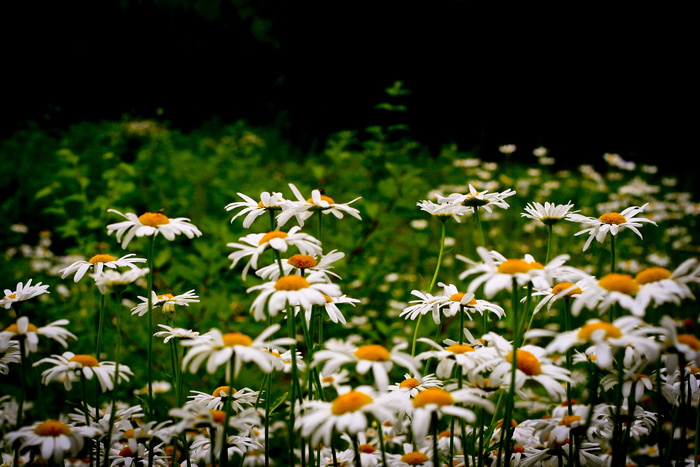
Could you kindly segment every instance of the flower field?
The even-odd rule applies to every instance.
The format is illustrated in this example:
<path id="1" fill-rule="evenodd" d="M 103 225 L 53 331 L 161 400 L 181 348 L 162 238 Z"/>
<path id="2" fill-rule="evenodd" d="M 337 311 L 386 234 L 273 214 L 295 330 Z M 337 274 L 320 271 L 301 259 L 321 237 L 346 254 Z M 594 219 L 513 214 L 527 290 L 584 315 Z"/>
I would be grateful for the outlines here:
<path id="1" fill-rule="evenodd" d="M 689 174 L 665 173 L 661 167 L 630 162 L 624 155 L 602 154 L 591 164 L 574 164 L 542 147 L 523 148 L 512 145 L 466 151 L 448 143 L 435 155 L 411 139 L 403 124 L 336 133 L 317 151 L 305 155 L 286 144 L 279 134 L 245 124 L 214 125 L 184 134 L 155 121 L 126 121 L 77 124 L 59 135 L 27 130 L 3 143 L 3 151 L 36 155 L 42 167 L 22 156 L 7 186 L 15 188 L 1 206 L 7 222 L 0 243 L 4 253 L 0 274 L 4 281 L 0 325 L 0 444 L 4 465 L 359 466 L 614 466 L 697 465 L 700 452 L 700 315 L 696 297 L 700 274 L 697 202 Z"/>

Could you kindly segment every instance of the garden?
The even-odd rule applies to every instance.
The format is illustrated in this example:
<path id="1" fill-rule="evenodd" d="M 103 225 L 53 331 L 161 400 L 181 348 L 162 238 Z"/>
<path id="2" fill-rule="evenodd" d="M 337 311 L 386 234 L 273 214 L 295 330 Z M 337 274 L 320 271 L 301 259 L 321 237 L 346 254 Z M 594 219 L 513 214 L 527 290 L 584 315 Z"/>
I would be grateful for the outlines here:
<path id="1" fill-rule="evenodd" d="M 598 154 L 593 162 L 577 164 L 545 148 L 506 144 L 486 151 L 445 144 L 435 154 L 413 139 L 399 117 L 395 123 L 335 132 L 318 150 L 301 151 L 272 129 L 242 122 L 208 124 L 184 133 L 164 121 L 128 118 L 76 124 L 60 132 L 25 129 L 2 142 L 2 151 L 17 161 L 5 176 L 0 270 L 3 292 L 0 326 L 0 446 L 4 465 L 124 466 L 560 466 L 699 465 L 700 337 L 696 296 L 700 275 L 697 202 L 692 174 L 676 173 L 614 153 Z M 402 114 L 393 101 L 401 86 L 390 89 L 382 108 Z"/>

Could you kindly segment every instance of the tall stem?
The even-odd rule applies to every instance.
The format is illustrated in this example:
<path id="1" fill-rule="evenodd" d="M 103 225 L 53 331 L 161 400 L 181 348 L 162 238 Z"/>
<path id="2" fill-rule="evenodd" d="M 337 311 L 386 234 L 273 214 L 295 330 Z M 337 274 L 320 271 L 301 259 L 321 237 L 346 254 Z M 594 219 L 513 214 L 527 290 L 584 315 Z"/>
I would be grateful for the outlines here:
<path id="1" fill-rule="evenodd" d="M 614 273 L 616 272 L 616 256 L 615 239 L 615 235 L 611 235 L 611 240 L 610 244 L 611 252 L 611 272 Z"/>
<path id="2" fill-rule="evenodd" d="M 147 317 L 148 322 L 147 361 L 148 407 L 149 419 L 154 420 L 153 383 L 152 367 L 153 365 L 153 305 L 152 301 L 153 283 L 154 244 L 156 236 L 152 235 L 148 241 L 147 256 L 147 262 L 149 269 L 147 277 Z"/>
<path id="3" fill-rule="evenodd" d="M 545 264 L 549 263 L 549 259 L 551 254 L 552 241 L 553 235 L 553 225 L 551 224 L 549 225 L 548 226 L 548 240 L 546 256 Z"/>
<path id="4" fill-rule="evenodd" d="M 474 214 L 475 220 L 477 224 L 481 239 L 481 246 L 485 247 L 486 249 L 485 237 L 482 223 L 480 217 L 479 211 L 479 207 L 474 207 Z"/>
<path id="5" fill-rule="evenodd" d="M 95 358 L 100 361 L 101 348 L 101 344 L 103 332 L 105 317 L 106 303 L 106 299 L 105 294 L 101 294 L 100 303 L 100 308 L 98 318 L 97 329 Z"/>

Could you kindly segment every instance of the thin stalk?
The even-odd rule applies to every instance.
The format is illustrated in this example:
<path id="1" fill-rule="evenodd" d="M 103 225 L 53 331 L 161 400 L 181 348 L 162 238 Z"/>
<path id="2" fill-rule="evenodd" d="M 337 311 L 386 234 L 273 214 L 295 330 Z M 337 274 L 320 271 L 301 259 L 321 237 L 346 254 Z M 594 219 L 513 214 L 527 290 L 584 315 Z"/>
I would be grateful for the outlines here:
<path id="1" fill-rule="evenodd" d="M 431 420 L 433 448 L 433 466 L 440 466 L 439 454 L 438 445 L 438 419 L 437 412 L 433 411 L 431 414 Z"/>
<path id="2" fill-rule="evenodd" d="M 382 421 L 376 419 L 378 426 L 377 431 L 379 439 L 381 452 L 382 464 L 384 466 L 388 466 L 386 455 L 386 448 L 383 434 L 383 430 Z"/>
<path id="3" fill-rule="evenodd" d="M 358 438 L 357 434 L 353 434 L 355 435 L 352 435 L 352 440 L 354 452 L 355 464 L 356 467 L 362 467 L 361 457 L 360 454 L 359 447 Z"/>
<path id="4" fill-rule="evenodd" d="M 222 443 L 219 460 L 220 461 L 219 466 L 226 467 L 228 463 L 227 428 L 231 414 L 231 407 L 232 390 L 234 386 L 236 358 L 236 354 L 234 351 L 229 362 L 228 381 L 229 391 L 231 394 L 227 394 L 225 401 L 225 414 L 224 423 L 222 427 Z"/>
<path id="5" fill-rule="evenodd" d="M 148 242 L 147 255 L 147 262 L 149 269 L 147 277 L 147 302 L 148 330 L 147 353 L 148 407 L 149 419 L 154 420 L 153 384 L 153 323 L 153 305 L 152 301 L 153 281 L 154 244 L 156 236 L 152 235 Z"/>
<path id="6" fill-rule="evenodd" d="M 441 224 L 441 230 L 440 247 L 437 260 L 436 266 L 430 283 L 428 289 L 428 293 L 431 292 L 437 280 L 437 278 L 441 265 L 444 252 L 444 247 L 446 232 L 445 219 L 440 216 Z M 417 319 L 412 340 L 412 356 L 415 356 L 417 338 L 419 331 L 420 326 L 423 315 L 421 313 Z"/>
<path id="7" fill-rule="evenodd" d="M 485 237 L 483 228 L 479 212 L 479 207 L 474 207 L 474 217 L 477 224 L 481 239 L 481 246 L 486 247 Z"/>
<path id="8" fill-rule="evenodd" d="M 518 290 L 517 280 L 513 276 L 512 283 L 512 308 L 515 326 L 514 330 L 513 349 L 511 355 L 511 372 L 510 385 L 506 405 L 505 412 L 502 424 L 500 438 L 501 442 L 499 447 L 498 454 L 497 465 L 501 465 L 501 452 L 505 451 L 505 463 L 506 467 L 510 465 L 511 448 L 510 445 L 513 433 L 513 429 L 511 422 L 514 403 L 517 366 L 517 354 L 520 343 L 521 325 L 518 313 L 518 305 L 519 303 L 517 290 Z"/>
<path id="9" fill-rule="evenodd" d="M 101 344 L 103 332 L 105 317 L 106 303 L 106 299 L 105 294 L 100 294 L 100 307 L 99 311 L 97 327 L 96 346 L 95 358 L 100 360 L 101 348 Z"/>
<path id="10" fill-rule="evenodd" d="M 552 242 L 553 232 L 553 224 L 549 224 L 548 227 L 548 240 L 546 256 L 545 264 L 549 263 L 549 258 L 550 258 Z"/>
<path id="11" fill-rule="evenodd" d="M 116 351 L 114 380 L 111 398 L 110 417 L 108 423 L 107 435 L 104 442 L 105 450 L 104 467 L 109 467 L 109 448 L 111 445 L 111 440 L 116 413 L 117 399 L 117 392 L 119 385 L 119 369 L 121 357 L 121 333 L 119 313 L 115 313 L 115 318 L 116 336 L 117 342 Z M 122 291 L 118 295 L 118 299 L 117 303 L 121 303 Z"/>
<path id="12" fill-rule="evenodd" d="M 615 239 L 615 235 L 611 235 L 611 240 L 610 244 L 611 254 L 611 272 L 614 273 L 616 272 L 616 256 Z"/>

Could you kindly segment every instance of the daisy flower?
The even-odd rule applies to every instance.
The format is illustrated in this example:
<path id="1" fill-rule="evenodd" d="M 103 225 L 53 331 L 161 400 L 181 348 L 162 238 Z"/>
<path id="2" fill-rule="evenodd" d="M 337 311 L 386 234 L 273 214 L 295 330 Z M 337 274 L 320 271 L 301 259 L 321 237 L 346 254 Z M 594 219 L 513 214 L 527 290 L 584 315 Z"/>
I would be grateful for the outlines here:
<path id="1" fill-rule="evenodd" d="M 47 337 L 56 341 L 64 347 L 67 347 L 67 339 L 77 339 L 77 337 L 69 331 L 62 327 L 69 324 L 69 320 L 65 319 L 57 320 L 43 327 L 38 327 L 30 322 L 26 316 L 18 318 L 17 322 L 12 324 L 0 333 L 0 346 L 6 346 L 9 339 L 25 339 L 26 344 L 25 349 L 25 355 L 29 355 L 30 352 L 36 352 L 38 348 L 39 336 Z"/>
<path id="2" fill-rule="evenodd" d="M 409 399 L 415 397 L 419 392 L 431 387 L 438 387 L 442 386 L 443 382 L 432 374 L 421 376 L 417 374 L 413 375 L 406 373 L 403 380 L 399 383 L 392 384 L 386 388 L 393 395 L 402 399 Z"/>
<path id="3" fill-rule="evenodd" d="M 442 196 L 438 197 L 438 203 L 447 203 L 464 206 L 470 208 L 471 212 L 478 208 L 482 208 L 491 214 L 492 207 L 496 207 L 506 209 L 510 206 L 505 199 L 516 194 L 516 192 L 510 189 L 500 192 L 489 193 L 489 190 L 477 191 L 473 185 L 469 184 L 469 193 L 465 194 L 454 193 L 444 197 Z"/>
<path id="4" fill-rule="evenodd" d="M 569 282 L 560 282 L 552 286 L 545 289 L 536 290 L 532 293 L 532 297 L 543 297 L 533 310 L 533 314 L 538 313 L 542 308 L 546 307 L 547 310 L 551 309 L 552 305 L 559 299 L 568 297 L 573 298 L 577 297 L 583 293 L 583 291 L 588 290 L 590 283 L 596 279 L 592 276 L 585 279 L 581 279 L 575 283 Z"/>
<path id="5" fill-rule="evenodd" d="M 589 320 L 582 326 L 572 331 L 556 333 L 551 331 L 539 330 L 528 332 L 528 337 L 536 334 L 540 336 L 553 335 L 554 339 L 546 346 L 547 351 L 564 353 L 569 349 L 580 345 L 587 346 L 585 353 L 589 356 L 595 355 L 593 362 L 601 368 L 611 368 L 614 356 L 619 348 L 631 352 L 627 358 L 643 358 L 647 361 L 653 361 L 659 356 L 661 344 L 651 337 L 664 333 L 661 329 L 647 325 L 640 318 L 633 316 L 623 316 L 611 322 L 607 322 L 596 319 Z M 633 362 L 627 361 L 624 366 L 631 367 Z"/>
<path id="6" fill-rule="evenodd" d="M 454 284 L 445 284 L 441 282 L 437 284 L 443 288 L 443 296 L 450 298 L 442 305 L 441 309 L 447 318 L 457 315 L 461 311 L 465 313 L 471 320 L 471 312 L 475 311 L 483 315 L 488 312 L 494 313 L 499 319 L 506 315 L 503 308 L 486 300 L 476 299 L 474 294 L 470 292 L 465 293 L 460 291 Z"/>
<path id="7" fill-rule="evenodd" d="M 9 445 L 13 445 L 18 440 L 21 444 L 19 449 L 37 449 L 43 459 L 60 464 L 66 455 L 76 456 L 83 447 L 86 440 L 96 435 L 96 430 L 90 427 L 70 425 L 54 419 L 44 421 L 36 422 L 29 426 L 25 426 L 16 431 L 7 433 L 5 437 Z"/>
<path id="8" fill-rule="evenodd" d="M 370 424 L 369 416 L 383 422 L 395 420 L 393 410 L 387 406 L 386 394 L 377 394 L 373 388 L 365 386 L 361 386 L 342 393 L 331 402 L 312 400 L 303 402 L 301 406 L 301 416 L 296 420 L 295 428 L 300 429 L 302 437 L 311 437 L 311 444 L 316 447 L 321 440 L 324 445 L 330 445 L 331 438 L 334 433 L 345 433 L 353 435 L 366 430 Z"/>
<path id="9" fill-rule="evenodd" d="M 697 259 L 692 258 L 685 261 L 673 271 L 667 269 L 662 267 L 653 267 L 647 268 L 639 272 L 635 275 L 635 279 L 640 286 L 659 287 L 671 293 L 671 301 L 679 305 L 682 299 L 696 299 L 688 284 L 695 283 L 700 283 L 700 264 Z M 655 304 L 660 305 L 659 297 L 653 297 L 655 300 Z"/>
<path id="10" fill-rule="evenodd" d="M 126 248 L 128 244 L 134 236 L 138 237 L 147 236 L 157 236 L 160 232 L 168 241 L 173 241 L 176 235 L 184 234 L 190 239 L 201 236 L 203 234 L 197 227 L 190 223 L 190 219 L 182 217 L 178 218 L 169 218 L 161 212 L 147 212 L 137 217 L 134 213 L 128 213 L 124 214 L 114 209 L 109 209 L 108 212 L 115 212 L 128 220 L 108 225 L 107 228 L 108 235 L 115 231 L 117 240 L 121 243 L 122 248 Z M 121 237 L 124 236 L 123 242 Z"/>
<path id="11" fill-rule="evenodd" d="M 483 397 L 484 393 L 478 389 L 468 388 L 451 391 L 438 387 L 432 387 L 420 392 L 411 401 L 410 416 L 414 439 L 421 440 L 425 438 L 430 428 L 432 415 L 436 414 L 439 420 L 445 415 L 462 419 L 471 424 L 476 421 L 475 412 L 461 405 L 477 406 L 482 407 L 492 413 L 495 409 L 495 405 L 489 400 Z"/>
<path id="12" fill-rule="evenodd" d="M 133 449 L 128 445 L 118 445 L 111 447 L 109 451 L 110 467 L 120 466 L 131 467 L 136 467 L 144 465 L 148 465 L 149 459 L 152 456 L 152 465 L 159 467 L 169 467 L 170 463 L 171 457 L 165 453 L 162 443 L 152 448 L 154 453 L 151 455 L 148 448 L 142 443 L 138 443 Z"/>
<path id="13" fill-rule="evenodd" d="M 100 275 L 105 267 L 115 269 L 118 267 L 128 267 L 133 269 L 138 267 L 134 263 L 144 263 L 148 260 L 144 258 L 135 258 L 133 253 L 118 258 L 118 259 L 108 254 L 99 254 L 95 255 L 86 261 L 83 260 L 77 261 L 57 272 L 61 274 L 61 278 L 64 279 L 74 273 L 74 283 L 79 282 L 86 273 L 92 268 L 96 275 Z"/>
<path id="14" fill-rule="evenodd" d="M 680 333 L 679 334 L 675 320 L 668 315 L 664 315 L 661 319 L 659 323 L 663 331 L 662 336 L 662 342 L 665 348 L 673 351 L 668 353 L 665 360 L 667 371 L 670 374 L 677 370 L 679 363 L 679 355 L 683 356 L 685 362 L 695 362 L 700 363 L 700 340 L 694 334 Z"/>
<path id="15" fill-rule="evenodd" d="M 9 370 L 9 363 L 19 363 L 21 360 L 21 356 L 18 342 L 11 340 L 2 340 L 0 343 L 0 374 L 8 374 Z"/>
<path id="16" fill-rule="evenodd" d="M 231 332 L 223 334 L 217 329 L 209 330 L 210 339 L 184 340 L 180 344 L 189 348 L 183 359 L 182 368 L 193 373 L 197 372 L 202 363 L 206 362 L 206 371 L 211 374 L 215 372 L 219 366 L 228 364 L 235 353 L 234 378 L 238 375 L 243 362 L 254 362 L 263 372 L 270 373 L 273 368 L 270 356 L 266 349 L 271 347 L 293 345 L 296 341 L 290 338 L 279 338 L 267 341 L 270 336 L 279 330 L 280 324 L 274 324 L 262 332 L 259 336 L 254 339 L 245 334 L 238 332 Z"/>
<path id="17" fill-rule="evenodd" d="M 198 296 L 194 293 L 194 289 L 193 289 L 183 294 L 175 295 L 175 296 L 169 293 L 159 295 L 154 292 L 156 291 L 151 291 L 152 296 L 151 301 L 153 308 L 162 307 L 162 313 L 173 313 L 175 310 L 175 306 L 189 306 L 190 303 L 197 303 L 200 301 Z M 131 309 L 131 314 L 134 315 L 143 316 L 148 310 L 148 297 L 138 296 L 141 301 L 138 305 Z"/>
<path id="18" fill-rule="evenodd" d="M 57 355 L 37 361 L 33 366 L 38 366 L 44 363 L 53 365 L 42 372 L 42 383 L 46 385 L 53 381 L 62 382 L 67 391 L 71 390 L 74 382 L 79 381 L 82 376 L 89 381 L 95 378 L 98 382 L 103 393 L 114 388 L 114 381 L 117 377 L 117 366 L 115 362 L 105 361 L 101 362 L 89 355 L 74 354 L 73 352 L 65 352 L 61 355 Z M 128 366 L 121 363 L 118 367 L 118 379 L 128 381 L 133 374 Z"/>
<path id="19" fill-rule="evenodd" d="M 324 348 L 315 352 L 313 358 L 312 367 L 323 364 L 322 373 L 328 374 L 347 364 L 354 364 L 356 373 L 363 375 L 371 370 L 374 377 L 375 386 L 383 392 L 389 385 L 389 373 L 395 364 L 409 370 L 414 374 L 420 373 L 417 359 L 402 351 L 409 346 L 407 342 L 401 341 L 390 350 L 381 345 L 375 344 L 356 345 L 336 339 L 331 339 L 325 342 Z"/>
<path id="20" fill-rule="evenodd" d="M 442 221 L 451 218 L 460 223 L 463 215 L 472 211 L 469 207 L 451 203 L 450 202 L 436 203 L 429 200 L 424 200 L 417 203 L 417 206 L 432 216 L 436 217 Z"/>
<path id="21" fill-rule="evenodd" d="M 211 339 L 208 333 L 201 334 L 197 331 L 189 330 L 182 328 L 175 328 L 161 324 L 157 325 L 165 330 L 154 333 L 154 337 L 164 337 L 164 343 L 168 343 L 168 341 L 174 338 L 181 339 L 189 339 L 193 340 L 202 339 Z"/>
<path id="22" fill-rule="evenodd" d="M 429 293 L 424 293 L 418 290 L 412 290 L 411 294 L 419 298 L 418 299 L 409 301 L 410 306 L 407 307 L 398 315 L 407 319 L 415 320 L 418 316 L 427 314 L 429 311 L 432 312 L 433 319 L 436 324 L 440 323 L 440 308 L 449 301 L 449 298 L 443 295 L 433 295 Z"/>
<path id="23" fill-rule="evenodd" d="M 242 412 L 246 407 L 252 407 L 258 402 L 259 392 L 245 387 L 238 390 L 229 386 L 219 386 L 210 394 L 198 391 L 192 390 L 193 395 L 187 397 L 191 400 L 186 403 L 185 407 L 191 404 L 202 404 L 207 408 L 211 410 L 224 410 L 225 402 L 229 401 L 234 413 Z"/>
<path id="24" fill-rule="evenodd" d="M 242 272 L 242 276 L 245 281 L 249 268 L 257 269 L 257 263 L 261 254 L 268 249 L 274 249 L 281 253 L 287 252 L 290 246 L 296 247 L 302 255 L 317 255 L 321 253 L 322 249 L 319 240 L 308 234 L 300 232 L 301 226 L 294 226 L 287 232 L 276 230 L 265 233 L 250 234 L 240 238 L 240 243 L 230 242 L 226 246 L 238 249 L 232 253 L 227 257 L 232 261 L 231 268 L 235 268 L 240 260 L 246 257 L 250 257 Z"/>
<path id="25" fill-rule="evenodd" d="M 345 253 L 333 250 L 327 254 L 322 256 L 318 259 L 310 255 L 295 254 L 288 258 L 281 260 L 282 271 L 283 275 L 289 275 L 298 271 L 301 276 L 304 273 L 317 272 L 324 273 L 326 282 L 332 282 L 331 276 L 337 279 L 342 279 L 339 275 L 330 270 L 335 266 L 331 265 L 345 256 Z M 261 268 L 256 271 L 256 275 L 266 280 L 277 280 L 280 276 L 280 265 L 276 262 L 272 264 Z"/>
<path id="26" fill-rule="evenodd" d="M 517 349 L 515 361 L 516 369 L 515 391 L 523 395 L 522 389 L 527 381 L 533 381 L 541 385 L 547 392 L 551 399 L 558 401 L 565 396 L 565 389 L 562 383 L 571 382 L 569 370 L 555 365 L 547 357 L 547 349 L 534 345 L 527 344 Z M 492 358 L 481 364 L 482 367 L 491 369 L 490 383 L 499 385 L 504 388 L 510 387 L 511 373 L 513 365 L 513 347 L 511 343 L 495 333 L 491 332 L 483 337 L 494 345 L 485 348 L 491 353 Z"/>
<path id="27" fill-rule="evenodd" d="M 5 289 L 4 292 L 4 296 L 0 302 L 5 309 L 9 309 L 12 305 L 14 303 L 27 300 L 39 296 L 48 292 L 49 285 L 44 285 L 40 282 L 35 285 L 32 285 L 32 279 L 29 279 L 25 285 L 20 281 L 17 285 L 15 290 Z"/>
<path id="28" fill-rule="evenodd" d="M 428 338 L 419 338 L 418 341 L 430 345 L 433 349 L 422 352 L 415 357 L 420 361 L 435 358 L 438 362 L 435 373 L 439 378 L 452 378 L 455 365 L 459 365 L 462 370 L 462 374 L 466 374 L 477 367 L 481 361 L 480 358 L 481 353 L 477 353 L 475 346 L 465 343 L 460 343 L 452 341 L 444 342 L 448 345 L 443 346 Z"/>
<path id="29" fill-rule="evenodd" d="M 535 288 L 547 288 L 555 275 L 560 277 L 575 274 L 574 270 L 563 266 L 564 262 L 568 259 L 569 255 L 561 255 L 554 258 L 546 266 L 539 263 L 529 254 L 525 255 L 523 259 L 508 259 L 496 251 L 490 251 L 481 246 L 476 249 L 483 262 L 476 262 L 457 254 L 456 259 L 469 263 L 471 267 L 461 273 L 458 278 L 462 280 L 471 275 L 481 274 L 470 283 L 467 291 L 472 292 L 483 284 L 484 294 L 488 300 L 502 290 L 511 290 L 514 282 L 521 287 L 531 282 Z"/>
<path id="30" fill-rule="evenodd" d="M 389 454 L 388 465 L 387 467 L 409 467 L 413 466 L 434 467 L 433 456 L 433 446 L 429 443 L 425 443 L 425 445 L 416 449 L 412 443 L 403 443 L 402 449 L 403 453 Z"/>
<path id="31" fill-rule="evenodd" d="M 342 294 L 338 285 L 325 282 L 325 276 L 321 273 L 315 272 L 304 277 L 297 275 L 286 275 L 273 282 L 264 283 L 247 289 L 248 293 L 259 290 L 260 294 L 256 297 L 251 306 L 254 318 L 259 321 L 265 318 L 265 309 L 272 316 L 276 316 L 279 311 L 286 309 L 287 305 L 300 308 L 309 313 L 314 305 L 318 306 L 325 305 L 328 297 L 341 296 Z"/>
<path id="32" fill-rule="evenodd" d="M 94 279 L 99 290 L 103 295 L 107 293 L 108 290 L 113 291 L 123 290 L 128 285 L 147 275 L 150 271 L 149 268 L 134 268 L 121 273 L 112 269 L 104 270 L 99 274 L 93 274 L 89 275 Z"/>
<path id="33" fill-rule="evenodd" d="M 294 184 L 289 183 L 289 186 L 298 201 L 290 201 L 282 206 L 282 212 L 277 216 L 277 220 L 280 226 L 284 225 L 291 217 L 295 217 L 300 226 L 303 226 L 305 221 L 315 212 L 319 211 L 324 214 L 332 214 L 339 219 L 344 217 L 344 214 L 348 214 L 360 220 L 362 220 L 358 209 L 348 206 L 361 198 L 359 197 L 347 203 L 337 203 L 331 198 L 326 195 L 324 190 L 312 190 L 311 198 L 305 198 Z"/>
<path id="34" fill-rule="evenodd" d="M 550 226 L 555 224 L 564 219 L 570 214 L 573 214 L 579 211 L 571 211 L 574 205 L 570 202 L 566 204 L 562 205 L 546 202 L 543 204 L 536 202 L 526 204 L 525 212 L 521 213 L 521 216 L 535 220 L 539 220 L 544 224 Z"/>
<path id="35" fill-rule="evenodd" d="M 567 215 L 567 220 L 589 226 L 589 227 L 576 233 L 575 236 L 586 234 L 590 234 L 584 245 L 583 251 L 586 251 L 594 238 L 601 244 L 609 232 L 612 235 L 617 235 L 619 231 L 626 228 L 633 231 L 640 239 L 643 238 L 638 228 L 645 223 L 650 223 L 656 226 L 655 222 L 646 218 L 635 217 L 644 211 L 648 204 L 648 202 L 642 206 L 633 206 L 626 209 L 619 213 L 615 212 L 606 213 L 597 218 L 593 217 L 589 217 L 574 213 Z"/>
<path id="36" fill-rule="evenodd" d="M 262 192 L 259 201 L 253 199 L 242 193 L 236 193 L 245 201 L 234 202 L 226 205 L 225 210 L 230 211 L 242 208 L 237 214 L 232 217 L 231 223 L 238 217 L 245 215 L 243 223 L 243 228 L 249 228 L 252 224 L 259 216 L 281 210 L 281 206 L 287 202 L 281 193 L 273 192 Z"/>

